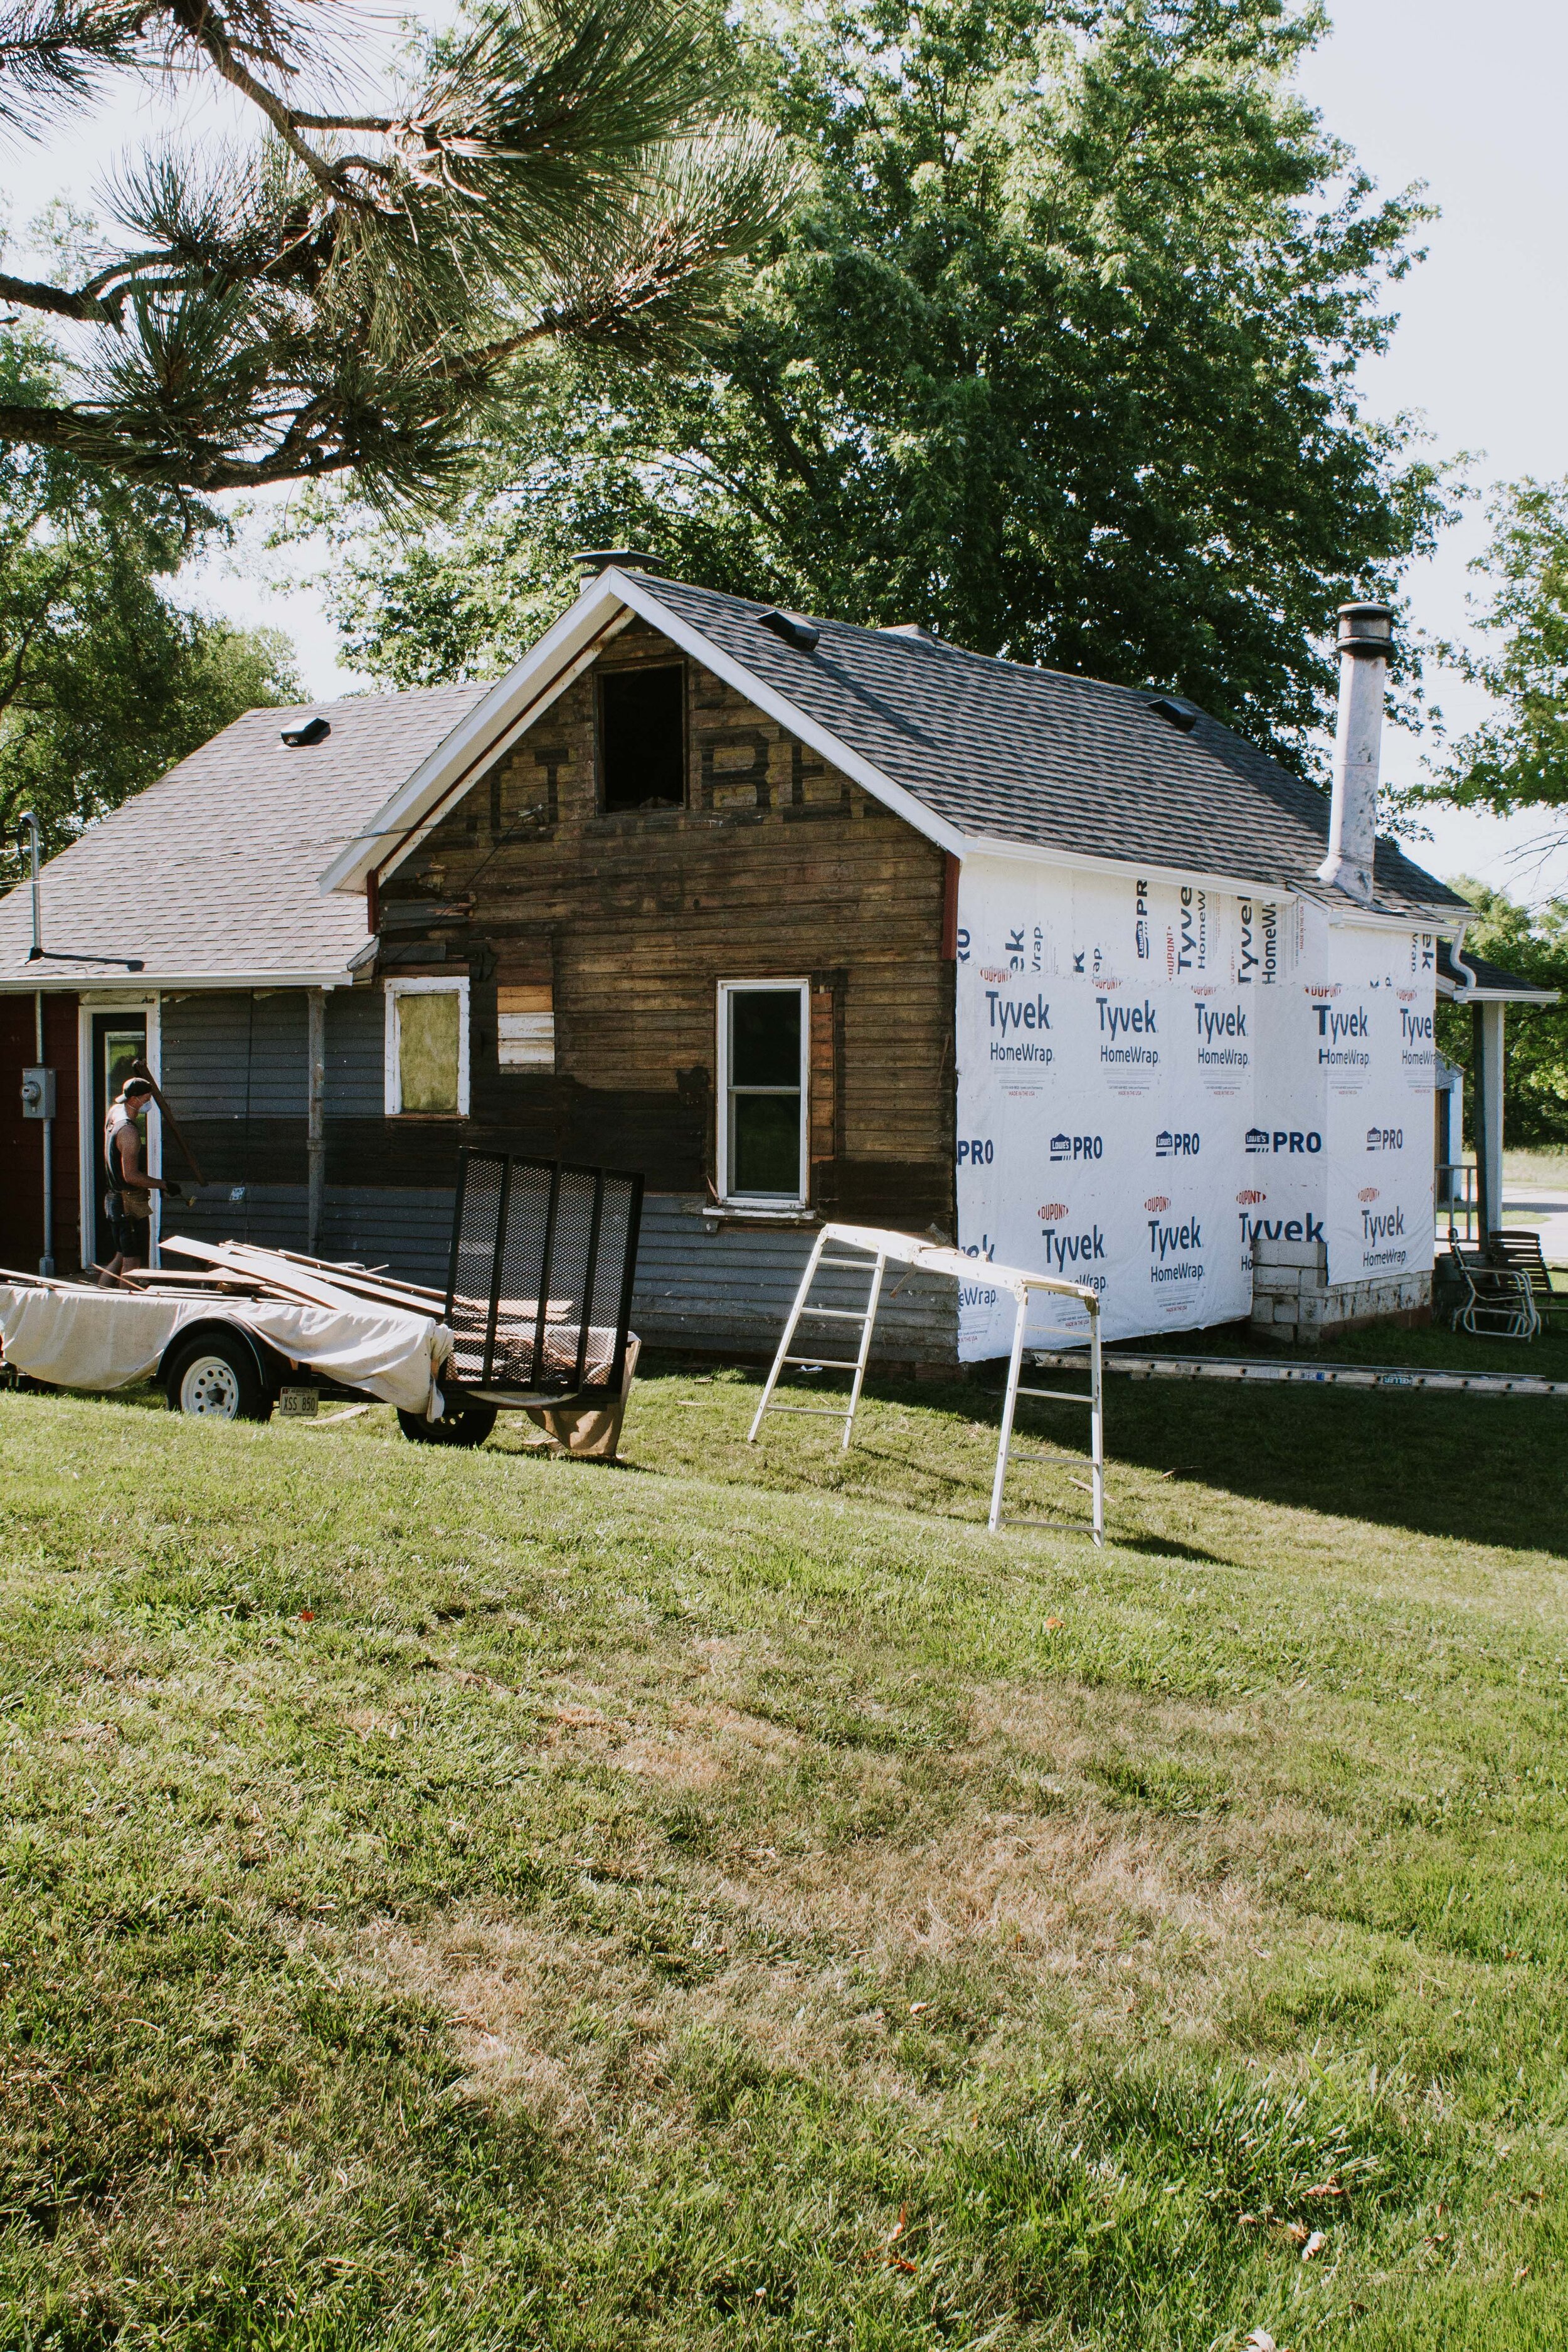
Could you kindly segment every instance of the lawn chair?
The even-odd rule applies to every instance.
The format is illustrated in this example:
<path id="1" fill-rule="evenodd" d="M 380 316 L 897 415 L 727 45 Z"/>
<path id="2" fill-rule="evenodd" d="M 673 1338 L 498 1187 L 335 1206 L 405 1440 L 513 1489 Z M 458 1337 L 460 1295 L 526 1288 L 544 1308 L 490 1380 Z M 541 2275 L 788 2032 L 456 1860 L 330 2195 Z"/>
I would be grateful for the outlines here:
<path id="1" fill-rule="evenodd" d="M 1539 1335 L 1540 1322 L 1529 1276 L 1521 1266 L 1495 1262 L 1486 1250 L 1453 1244 L 1438 1262 L 1442 1283 L 1455 1300 L 1449 1315 L 1454 1328 L 1475 1335 L 1529 1339 Z"/>
<path id="2" fill-rule="evenodd" d="M 1525 1275 L 1539 1321 L 1568 1316 L 1568 1288 L 1554 1286 L 1551 1269 L 1545 1260 L 1539 1233 L 1525 1228 L 1494 1231 L 1489 1238 L 1486 1254 L 1492 1265 L 1514 1269 Z"/>

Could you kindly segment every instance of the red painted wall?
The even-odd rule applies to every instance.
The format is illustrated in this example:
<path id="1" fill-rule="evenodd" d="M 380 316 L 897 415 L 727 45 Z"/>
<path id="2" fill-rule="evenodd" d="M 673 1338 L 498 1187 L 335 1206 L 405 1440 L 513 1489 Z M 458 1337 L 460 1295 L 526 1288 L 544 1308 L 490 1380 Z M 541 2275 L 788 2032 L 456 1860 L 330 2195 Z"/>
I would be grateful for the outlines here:
<path id="1" fill-rule="evenodd" d="M 42 1123 L 21 1116 L 21 1072 L 37 1062 L 34 997 L 0 995 L 0 1265 L 36 1272 L 43 1241 Z M 57 1114 L 53 1129 L 54 1247 L 57 1268 L 62 1275 L 79 1268 L 79 1108 L 78 1103 L 78 1001 L 74 993 L 45 996 L 45 1062 L 57 1072 Z"/>

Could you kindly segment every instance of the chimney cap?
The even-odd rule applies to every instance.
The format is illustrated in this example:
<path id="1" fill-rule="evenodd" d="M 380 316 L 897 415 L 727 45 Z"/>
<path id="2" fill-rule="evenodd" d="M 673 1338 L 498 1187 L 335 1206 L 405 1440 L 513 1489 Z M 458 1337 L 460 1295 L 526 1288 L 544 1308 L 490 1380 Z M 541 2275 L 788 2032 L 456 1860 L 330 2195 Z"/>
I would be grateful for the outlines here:
<path id="1" fill-rule="evenodd" d="M 1338 608 L 1337 650 L 1342 654 L 1387 658 L 1392 651 L 1393 613 L 1391 606 L 1382 602 L 1358 600 L 1342 604 Z"/>
<path id="2" fill-rule="evenodd" d="M 648 552 L 633 549 L 578 551 L 573 556 L 585 583 L 613 566 L 625 570 L 643 572 L 656 576 L 666 576 L 668 569 L 659 559 Z"/>

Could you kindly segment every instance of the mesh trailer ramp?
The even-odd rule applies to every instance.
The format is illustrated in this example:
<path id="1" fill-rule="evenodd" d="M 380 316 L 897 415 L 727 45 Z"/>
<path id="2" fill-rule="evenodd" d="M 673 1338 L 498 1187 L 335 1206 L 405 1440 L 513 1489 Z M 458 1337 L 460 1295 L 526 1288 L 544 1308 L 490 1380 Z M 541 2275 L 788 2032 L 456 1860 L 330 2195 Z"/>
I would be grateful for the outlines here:
<path id="1" fill-rule="evenodd" d="M 891 1231 L 829 1222 L 817 1234 L 749 1433 L 748 1443 L 755 1443 L 763 1416 L 770 1411 L 842 1420 L 842 1447 L 848 1449 L 860 1399 L 886 1268 L 891 1263 L 962 1283 L 973 1282 L 980 1263 L 959 1249 Z M 1017 1399 L 1022 1395 L 1074 1403 L 1089 1411 L 1093 1541 L 1101 1546 L 1104 1534 L 1104 1432 L 1099 1296 L 1089 1286 L 986 1260 L 983 1265 L 986 1284 L 1009 1292 L 1015 1301 L 1015 1323 L 987 1524 L 991 1534 L 1001 1530 L 1006 1470 L 1014 1455 L 1013 1429 Z M 1066 1297 L 1089 1312 L 1088 1366 L 1090 1385 L 1087 1392 L 1026 1386 L 1021 1378 L 1028 1307 L 1034 1296 Z M 780 1377 L 790 1365 L 847 1371 L 852 1375 L 850 1393 L 843 1405 L 806 1405 L 775 1399 Z M 855 1355 L 837 1358 L 791 1351 L 801 1323 L 859 1327 Z M 811 1304 L 811 1295 L 820 1270 L 860 1274 L 869 1286 L 859 1307 Z M 1069 1458 L 1048 1451 L 1033 1450 L 1018 1459 L 1052 1460 Z"/>
<path id="2" fill-rule="evenodd" d="M 463 1146 L 460 1150 L 444 1318 L 454 1342 L 442 1383 L 447 1411 L 458 1420 L 508 1410 L 612 1411 L 622 1396 L 632 1339 L 629 1327 L 644 1191 L 642 1175 L 545 1161 Z"/>

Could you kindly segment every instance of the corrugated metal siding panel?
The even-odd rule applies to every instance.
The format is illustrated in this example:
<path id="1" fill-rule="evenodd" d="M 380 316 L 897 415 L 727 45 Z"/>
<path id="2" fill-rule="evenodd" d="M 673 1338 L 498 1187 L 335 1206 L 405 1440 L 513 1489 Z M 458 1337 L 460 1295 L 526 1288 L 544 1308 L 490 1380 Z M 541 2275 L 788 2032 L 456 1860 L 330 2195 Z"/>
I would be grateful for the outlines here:
<path id="1" fill-rule="evenodd" d="M 384 998 L 380 986 L 333 991 L 325 1001 L 326 1075 L 325 1079 L 325 1110 L 327 1118 L 382 1118 L 384 1112 Z"/>
<path id="2" fill-rule="evenodd" d="M 307 1110 L 307 1015 L 305 992 L 227 991 L 186 996 L 164 996 L 162 1010 L 162 1083 L 182 1121 L 305 1117 Z"/>

